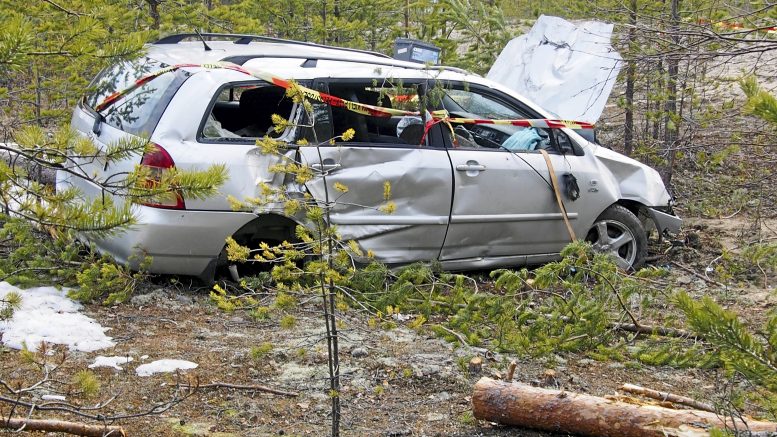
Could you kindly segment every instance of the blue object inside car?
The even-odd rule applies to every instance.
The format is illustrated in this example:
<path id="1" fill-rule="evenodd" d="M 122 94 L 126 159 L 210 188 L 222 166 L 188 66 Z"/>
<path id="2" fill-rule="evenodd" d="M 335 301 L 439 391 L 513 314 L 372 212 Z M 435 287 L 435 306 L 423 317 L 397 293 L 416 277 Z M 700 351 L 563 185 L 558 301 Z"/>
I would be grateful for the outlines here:
<path id="1" fill-rule="evenodd" d="M 542 139 L 534 128 L 529 128 L 525 129 L 522 129 L 516 132 L 507 139 L 502 146 L 507 149 L 512 151 L 523 150 L 534 150 L 536 146 Z"/>

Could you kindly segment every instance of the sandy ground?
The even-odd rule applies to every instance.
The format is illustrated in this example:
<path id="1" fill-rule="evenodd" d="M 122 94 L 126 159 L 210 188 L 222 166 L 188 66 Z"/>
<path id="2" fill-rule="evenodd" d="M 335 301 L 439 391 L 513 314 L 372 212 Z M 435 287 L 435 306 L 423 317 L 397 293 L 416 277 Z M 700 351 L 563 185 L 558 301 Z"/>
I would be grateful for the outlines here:
<path id="1" fill-rule="evenodd" d="M 327 435 L 330 418 L 325 335 L 316 295 L 289 311 L 298 321 L 292 329 L 281 328 L 277 317 L 256 322 L 243 312 L 225 313 L 212 304 L 205 289 L 149 285 L 127 303 L 113 308 L 89 304 L 84 311 L 107 328 L 117 345 L 111 349 L 88 353 L 72 352 L 56 374 L 58 379 L 67 380 L 94 361 L 97 355 L 131 356 L 135 360 L 120 371 L 109 368 L 94 369 L 102 385 L 98 399 L 119 398 L 102 411 L 105 415 L 139 412 L 172 397 L 177 383 L 206 384 L 217 382 L 240 385 L 263 385 L 300 394 L 295 398 L 242 389 L 202 388 L 165 413 L 122 420 L 121 424 L 133 436 L 209 435 L 214 436 Z M 599 395 L 613 395 L 624 382 L 708 400 L 715 399 L 725 388 L 726 379 L 719 370 L 677 369 L 608 361 L 600 362 L 578 354 L 557 354 L 536 360 L 445 342 L 427 330 L 413 330 L 401 324 L 395 329 L 369 328 L 367 315 L 352 309 L 341 314 L 342 430 L 343 436 L 545 436 L 550 435 L 472 420 L 470 400 L 473 385 L 480 377 L 496 375 L 514 358 L 518 363 L 515 379 L 530 384 Z M 721 245 L 733 248 L 741 244 L 747 223 L 735 219 L 689 221 L 689 232 L 700 236 L 700 249 L 684 249 L 673 258 L 702 275 Z M 756 323 L 775 302 L 773 288 L 761 286 L 756 282 L 745 287 L 733 286 L 726 290 L 729 306 Z M 0 379 L 32 382 L 37 375 L 16 350 L 0 349 Z M 140 378 L 134 371 L 137 365 L 160 359 L 181 359 L 198 363 L 196 370 Z M 672 283 L 696 293 L 724 293 L 700 277 L 670 266 Z M 465 365 L 475 354 L 486 358 L 482 372 L 471 375 Z M 262 356 L 252 356 L 251 349 L 265 343 L 272 343 L 272 350 Z M 8 406 L 1 406 L 0 413 L 8 414 Z M 55 417 L 75 419 L 58 413 Z"/>

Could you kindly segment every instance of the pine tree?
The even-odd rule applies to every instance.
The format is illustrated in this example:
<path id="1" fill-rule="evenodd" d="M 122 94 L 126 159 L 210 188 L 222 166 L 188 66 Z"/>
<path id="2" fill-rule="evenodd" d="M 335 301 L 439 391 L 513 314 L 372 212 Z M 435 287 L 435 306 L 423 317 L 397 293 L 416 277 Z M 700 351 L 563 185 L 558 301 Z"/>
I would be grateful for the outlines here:
<path id="1" fill-rule="evenodd" d="M 771 94 L 759 87 L 757 81 L 754 77 L 750 76 L 740 81 L 741 87 L 747 98 L 747 103 L 745 107 L 745 112 L 756 116 L 771 124 L 773 128 L 777 128 L 777 98 Z"/>

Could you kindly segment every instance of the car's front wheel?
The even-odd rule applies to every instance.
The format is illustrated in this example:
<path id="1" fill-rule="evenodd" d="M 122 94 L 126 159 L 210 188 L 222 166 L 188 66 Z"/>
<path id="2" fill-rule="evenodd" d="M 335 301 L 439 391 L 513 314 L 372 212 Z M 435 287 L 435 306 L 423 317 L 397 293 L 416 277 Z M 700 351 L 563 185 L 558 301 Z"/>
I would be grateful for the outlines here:
<path id="1" fill-rule="evenodd" d="M 591 242 L 595 250 L 612 255 L 619 267 L 625 270 L 636 269 L 642 266 L 647 255 L 647 238 L 645 230 L 639 220 L 631 211 L 620 205 L 612 205 L 603 212 L 596 220 L 586 236 L 586 241 Z"/>

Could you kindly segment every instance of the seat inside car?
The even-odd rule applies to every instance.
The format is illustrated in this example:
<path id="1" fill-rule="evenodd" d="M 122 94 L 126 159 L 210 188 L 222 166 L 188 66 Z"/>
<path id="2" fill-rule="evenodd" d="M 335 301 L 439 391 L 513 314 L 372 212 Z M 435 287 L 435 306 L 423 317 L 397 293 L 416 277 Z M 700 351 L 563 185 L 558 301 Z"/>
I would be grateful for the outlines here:
<path id="1" fill-rule="evenodd" d="M 293 101 L 285 97 L 285 90 L 279 87 L 274 87 L 269 86 L 244 90 L 241 95 L 239 100 L 240 116 L 243 122 L 242 128 L 235 132 L 244 137 L 261 137 L 268 133 L 273 126 L 272 119 L 272 114 L 277 114 L 285 118 L 290 116 L 293 105 Z"/>

